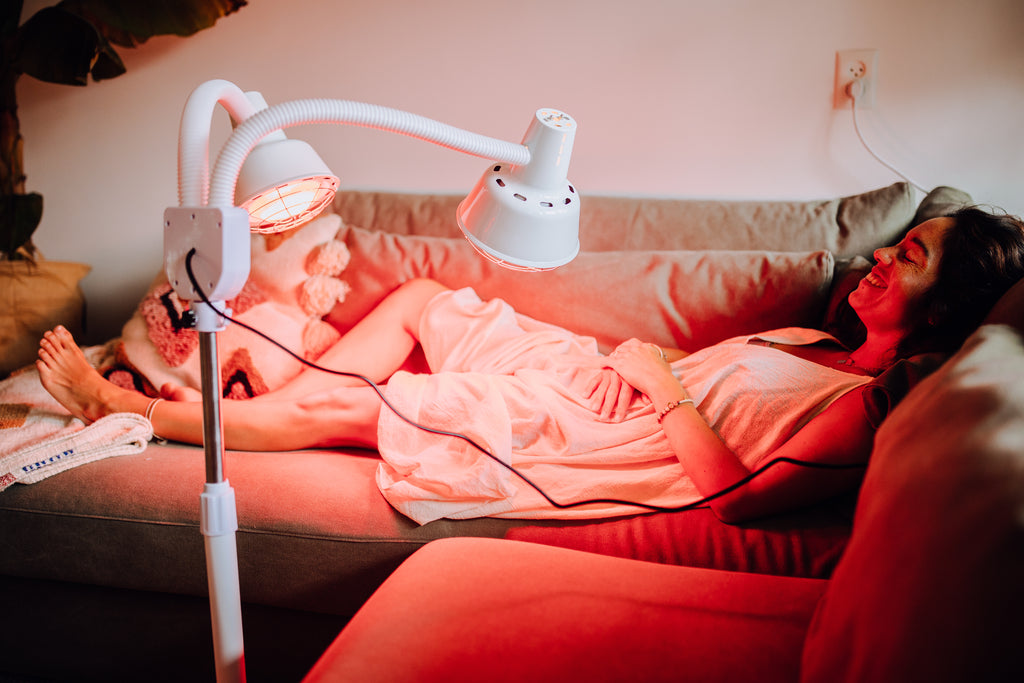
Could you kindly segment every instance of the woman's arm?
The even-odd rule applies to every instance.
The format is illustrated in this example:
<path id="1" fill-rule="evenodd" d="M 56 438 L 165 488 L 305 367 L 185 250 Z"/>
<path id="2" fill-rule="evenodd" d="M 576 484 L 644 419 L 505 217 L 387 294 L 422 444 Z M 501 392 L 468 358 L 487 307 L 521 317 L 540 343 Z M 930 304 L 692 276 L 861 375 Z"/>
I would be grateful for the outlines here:
<path id="1" fill-rule="evenodd" d="M 734 523 L 813 503 L 856 488 L 863 474 L 860 469 L 842 470 L 813 469 L 781 462 L 734 491 L 710 502 L 716 515 L 725 522 Z M 863 411 L 862 389 L 849 392 L 838 399 L 762 462 L 782 457 L 822 464 L 866 463 L 873 444 L 874 430 Z M 685 403 L 665 413 L 662 425 L 671 446 L 700 493 L 706 497 L 733 485 L 749 475 L 750 471 L 707 424 L 692 404 Z M 608 359 L 609 366 L 621 375 L 626 382 L 648 396 L 659 411 L 671 403 L 688 398 L 685 390 L 675 378 L 656 347 L 633 340 L 620 346 Z"/>
<path id="2" fill-rule="evenodd" d="M 854 489 L 863 477 L 863 469 L 818 469 L 782 462 L 772 467 L 744 485 L 710 503 L 716 515 L 725 522 L 736 523 L 815 503 Z M 811 463 L 828 464 L 866 463 L 872 448 L 874 431 L 863 410 L 862 388 L 846 393 L 762 461 L 762 465 L 782 457 Z M 710 495 L 745 478 L 750 472 L 721 441 L 692 407 L 684 406 L 685 410 L 677 409 L 665 416 L 662 424 L 671 445 L 702 495 Z"/>

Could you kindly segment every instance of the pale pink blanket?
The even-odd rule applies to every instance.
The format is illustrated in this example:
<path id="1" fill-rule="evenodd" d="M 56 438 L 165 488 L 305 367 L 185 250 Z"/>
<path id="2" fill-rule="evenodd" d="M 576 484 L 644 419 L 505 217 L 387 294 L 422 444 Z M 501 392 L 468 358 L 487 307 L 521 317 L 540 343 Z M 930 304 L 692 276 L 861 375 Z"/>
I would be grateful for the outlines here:
<path id="1" fill-rule="evenodd" d="M 596 341 L 517 314 L 501 300 L 482 302 L 470 288 L 441 294 L 430 303 L 421 320 L 421 340 L 432 374 L 397 373 L 386 386 L 386 397 L 407 417 L 437 429 L 463 433 L 531 479 L 558 502 L 607 497 L 674 508 L 701 497 L 683 470 L 658 424 L 654 407 L 645 399 L 636 399 L 622 422 L 601 422 L 581 392 L 593 375 L 602 371 Z M 747 465 L 753 467 L 835 398 L 870 379 L 812 363 L 775 349 L 749 344 L 750 336 L 725 341 L 674 363 L 673 367 L 709 423 Z M 383 408 L 378 428 L 379 449 L 384 460 L 377 472 L 377 484 L 393 507 L 421 524 L 435 519 L 489 516 L 524 518 L 602 517 L 636 513 L 637 507 L 607 503 L 564 509 L 553 507 L 521 480 L 462 440 L 420 431 Z M 791 328 L 756 337 L 790 343 L 809 343 L 828 336 L 816 331 Z"/>

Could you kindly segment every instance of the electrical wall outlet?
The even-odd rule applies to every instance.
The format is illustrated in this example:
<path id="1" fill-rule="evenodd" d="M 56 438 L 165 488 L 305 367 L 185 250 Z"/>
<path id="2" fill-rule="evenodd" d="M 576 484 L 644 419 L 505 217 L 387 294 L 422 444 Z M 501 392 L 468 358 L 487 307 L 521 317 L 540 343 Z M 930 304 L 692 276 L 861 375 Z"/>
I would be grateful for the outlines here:
<path id="1" fill-rule="evenodd" d="M 870 108 L 874 105 L 877 81 L 878 49 L 854 49 L 837 51 L 835 63 L 835 76 L 833 100 L 833 109 L 844 109 L 852 107 L 852 101 L 848 89 L 851 83 L 859 80 L 860 93 L 857 98 L 858 109 Z"/>

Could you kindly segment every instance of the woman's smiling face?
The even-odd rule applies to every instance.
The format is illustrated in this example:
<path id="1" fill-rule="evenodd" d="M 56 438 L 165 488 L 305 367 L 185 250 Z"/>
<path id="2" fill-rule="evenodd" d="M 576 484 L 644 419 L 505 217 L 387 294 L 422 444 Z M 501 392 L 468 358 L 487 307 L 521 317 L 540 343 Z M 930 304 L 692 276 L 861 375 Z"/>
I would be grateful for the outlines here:
<path id="1" fill-rule="evenodd" d="M 954 218 L 943 217 L 927 221 L 912 229 L 897 245 L 876 250 L 874 254 L 877 263 L 850 295 L 849 302 L 871 333 L 897 333 L 904 337 L 916 322 L 915 312 L 923 296 L 937 280 L 946 233 L 954 227 Z"/>

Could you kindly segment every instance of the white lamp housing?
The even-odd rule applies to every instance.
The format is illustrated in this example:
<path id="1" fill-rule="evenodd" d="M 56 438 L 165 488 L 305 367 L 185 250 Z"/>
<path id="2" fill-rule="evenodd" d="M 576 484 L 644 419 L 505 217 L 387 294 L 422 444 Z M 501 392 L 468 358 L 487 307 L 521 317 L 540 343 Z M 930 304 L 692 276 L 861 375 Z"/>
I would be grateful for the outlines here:
<path id="1" fill-rule="evenodd" d="M 547 270 L 563 265 L 575 258 L 579 251 L 578 233 L 580 201 L 575 189 L 566 177 L 577 123 L 566 114 L 552 109 L 537 110 L 522 142 L 530 151 L 530 162 L 524 165 L 497 163 L 487 170 L 457 210 L 457 221 L 465 236 L 482 255 L 506 267 L 519 270 Z"/>
<path id="2" fill-rule="evenodd" d="M 204 294 L 212 301 L 224 301 L 237 295 L 245 285 L 250 270 L 250 242 L 249 217 L 242 209 L 235 207 L 169 207 L 164 212 L 164 239 L 165 271 L 172 286 L 182 300 L 201 301 L 200 295 L 193 286 L 188 271 L 188 252 L 195 251 L 191 267 L 194 275 Z"/>
<path id="3" fill-rule="evenodd" d="M 257 233 L 273 233 L 292 229 L 312 219 L 330 204 L 339 184 L 339 180 L 328 172 L 319 174 L 307 172 L 286 175 L 286 180 L 277 183 L 261 184 L 245 172 L 253 165 L 247 162 L 239 179 L 238 205 L 250 215 L 250 231 Z M 280 144 L 293 143 L 304 146 L 312 153 L 312 148 L 299 140 L 287 140 Z M 258 147 L 248 160 L 263 156 L 256 153 L 263 148 Z M 262 167 L 270 165 L 263 162 Z"/>
<path id="4" fill-rule="evenodd" d="M 298 226 L 314 217 L 330 204 L 339 185 L 339 180 L 307 142 L 287 138 L 282 130 L 276 130 L 263 137 L 249 153 L 239 172 L 235 193 L 235 204 L 249 212 L 251 232 L 262 233 L 281 232 Z M 267 109 L 267 104 L 259 93 L 251 92 L 246 95 L 259 110 Z"/>

